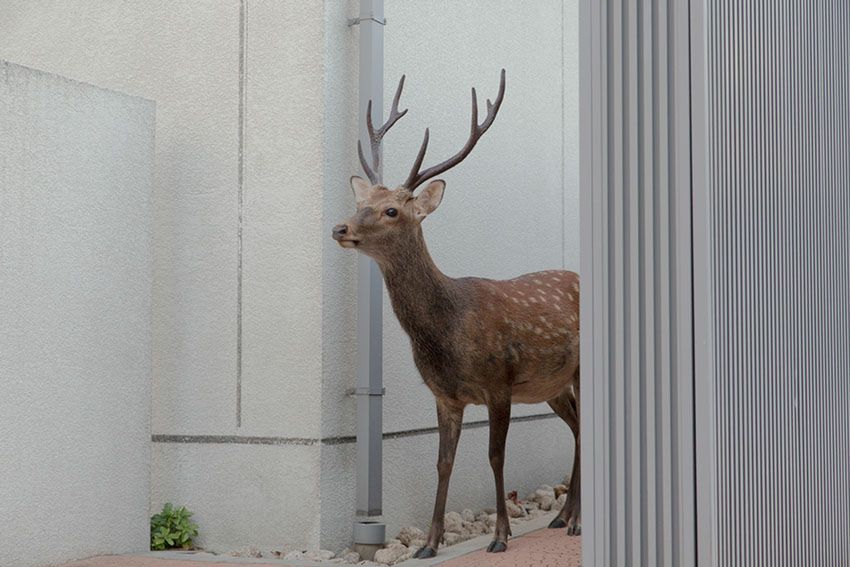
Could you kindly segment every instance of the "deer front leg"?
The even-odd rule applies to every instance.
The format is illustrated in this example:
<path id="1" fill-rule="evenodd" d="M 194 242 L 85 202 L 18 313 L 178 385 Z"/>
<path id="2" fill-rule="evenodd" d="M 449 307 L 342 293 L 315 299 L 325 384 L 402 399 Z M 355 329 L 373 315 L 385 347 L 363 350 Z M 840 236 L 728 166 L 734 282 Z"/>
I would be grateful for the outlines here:
<path id="1" fill-rule="evenodd" d="M 505 400 L 493 400 L 488 404 L 490 433 L 489 457 L 495 480 L 497 500 L 497 518 L 494 539 L 488 547 L 486 552 L 502 552 L 506 550 L 508 537 L 511 533 L 509 520 L 506 507 L 503 474 L 506 439 L 510 421 L 511 404 L 509 395 Z"/>
<path id="2" fill-rule="evenodd" d="M 439 440 L 439 449 L 437 466 L 438 478 L 438 484 L 432 520 L 426 546 L 421 548 L 414 553 L 413 557 L 422 559 L 434 557 L 444 530 L 444 517 L 448 488 L 458 441 L 460 436 L 463 413 L 463 407 L 451 406 L 437 401 L 437 409 Z"/>

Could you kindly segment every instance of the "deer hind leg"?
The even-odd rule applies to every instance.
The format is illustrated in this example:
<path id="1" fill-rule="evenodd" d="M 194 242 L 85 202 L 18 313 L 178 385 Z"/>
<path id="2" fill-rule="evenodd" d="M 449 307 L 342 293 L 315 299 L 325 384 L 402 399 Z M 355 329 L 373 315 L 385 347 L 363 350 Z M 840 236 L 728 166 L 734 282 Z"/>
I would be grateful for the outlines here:
<path id="1" fill-rule="evenodd" d="M 438 484 L 433 515 L 426 546 L 419 549 L 414 553 L 413 557 L 422 559 L 434 557 L 444 530 L 444 517 L 448 488 L 458 441 L 460 436 L 463 414 L 463 407 L 449 406 L 438 401 L 437 409 L 439 440 L 439 448 L 437 468 L 438 474 Z"/>
<path id="2" fill-rule="evenodd" d="M 561 528 L 566 527 L 568 535 L 581 535 L 580 462 L 581 453 L 580 449 L 579 420 L 580 414 L 578 380 L 578 371 L 577 369 L 575 391 L 568 389 L 556 398 L 547 402 L 557 415 L 565 421 L 572 431 L 575 439 L 575 453 L 566 502 L 558 516 L 549 524 L 549 528 Z"/>
<path id="3" fill-rule="evenodd" d="M 507 433 L 509 428 L 511 407 L 510 399 L 508 396 L 505 400 L 492 401 L 488 404 L 490 433 L 489 458 L 495 481 L 497 500 L 497 517 L 494 538 L 488 547 L 486 552 L 502 552 L 506 550 L 508 537 L 511 533 L 505 498 L 503 471 Z"/>

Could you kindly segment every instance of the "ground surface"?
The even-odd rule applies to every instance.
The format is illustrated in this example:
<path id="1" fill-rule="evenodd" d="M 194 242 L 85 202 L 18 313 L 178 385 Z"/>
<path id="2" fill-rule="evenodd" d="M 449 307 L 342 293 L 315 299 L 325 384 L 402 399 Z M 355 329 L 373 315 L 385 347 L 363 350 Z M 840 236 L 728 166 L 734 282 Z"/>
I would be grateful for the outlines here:
<path id="1" fill-rule="evenodd" d="M 507 552 L 490 554 L 483 551 L 490 539 L 489 535 L 440 550 L 440 554 L 433 559 L 424 561 L 411 559 L 402 563 L 399 567 L 418 566 L 425 567 L 435 565 L 443 567 L 579 567 L 581 555 L 581 537 L 568 537 L 563 529 L 549 530 L 544 528 L 534 530 L 509 540 Z M 341 565 L 326 562 L 320 563 L 293 561 L 236 558 L 227 556 L 197 555 L 180 555 L 176 553 L 112 556 L 103 556 L 65 564 L 59 567 L 221 567 L 225 565 L 260 567 L 296 567 Z"/>
<path id="2" fill-rule="evenodd" d="M 64 564 L 59 567 L 220 567 L 224 565 L 249 565 L 253 567 L 283 567 L 291 564 L 287 562 L 275 561 L 270 563 L 241 561 L 234 561 L 235 558 L 228 558 L 227 563 L 218 560 L 208 561 L 201 561 L 193 559 L 169 559 L 146 556 L 102 556 Z"/>
<path id="3" fill-rule="evenodd" d="M 567 537 L 562 529 L 553 530 L 545 529 L 540 529 L 517 538 L 509 539 L 507 552 L 501 553 L 488 553 L 482 549 L 438 564 L 442 567 L 512 567 L 516 566 L 529 567 L 579 567 L 581 558 L 581 537 Z"/>

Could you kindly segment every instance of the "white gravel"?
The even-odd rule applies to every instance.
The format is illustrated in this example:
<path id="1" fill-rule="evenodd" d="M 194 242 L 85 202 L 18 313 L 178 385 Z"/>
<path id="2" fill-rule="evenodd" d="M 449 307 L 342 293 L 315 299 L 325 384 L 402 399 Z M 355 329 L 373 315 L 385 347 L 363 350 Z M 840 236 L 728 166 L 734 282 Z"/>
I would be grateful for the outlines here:
<path id="1" fill-rule="evenodd" d="M 355 564 L 363 566 L 390 565 L 409 559 L 415 551 L 426 544 L 427 532 L 415 526 L 401 528 L 396 537 L 387 541 L 384 548 L 377 551 L 373 561 L 361 561 L 359 554 L 349 549 L 337 554 L 328 550 L 295 550 L 291 549 L 267 551 L 245 548 L 229 553 L 229 555 L 240 557 L 297 559 L 324 562 L 331 564 Z M 441 545 L 448 546 L 494 531 L 496 519 L 495 509 L 486 508 L 476 513 L 468 508 L 459 513 L 453 510 L 445 514 L 444 529 Z M 506 499 L 506 505 L 511 524 L 534 519 L 552 510 L 559 510 L 565 504 L 567 487 L 563 485 L 551 486 L 542 484 L 538 489 L 528 495 L 525 500 Z"/>

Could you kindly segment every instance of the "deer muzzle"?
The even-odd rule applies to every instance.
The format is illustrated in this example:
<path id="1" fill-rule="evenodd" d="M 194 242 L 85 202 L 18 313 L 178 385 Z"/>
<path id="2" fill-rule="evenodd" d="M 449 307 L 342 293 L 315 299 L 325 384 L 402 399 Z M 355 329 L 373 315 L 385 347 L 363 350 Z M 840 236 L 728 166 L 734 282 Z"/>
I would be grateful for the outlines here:
<path id="1" fill-rule="evenodd" d="M 351 232 L 347 224 L 339 224 L 334 227 L 332 231 L 332 236 L 342 247 L 355 247 L 359 241 L 351 236 Z"/>

